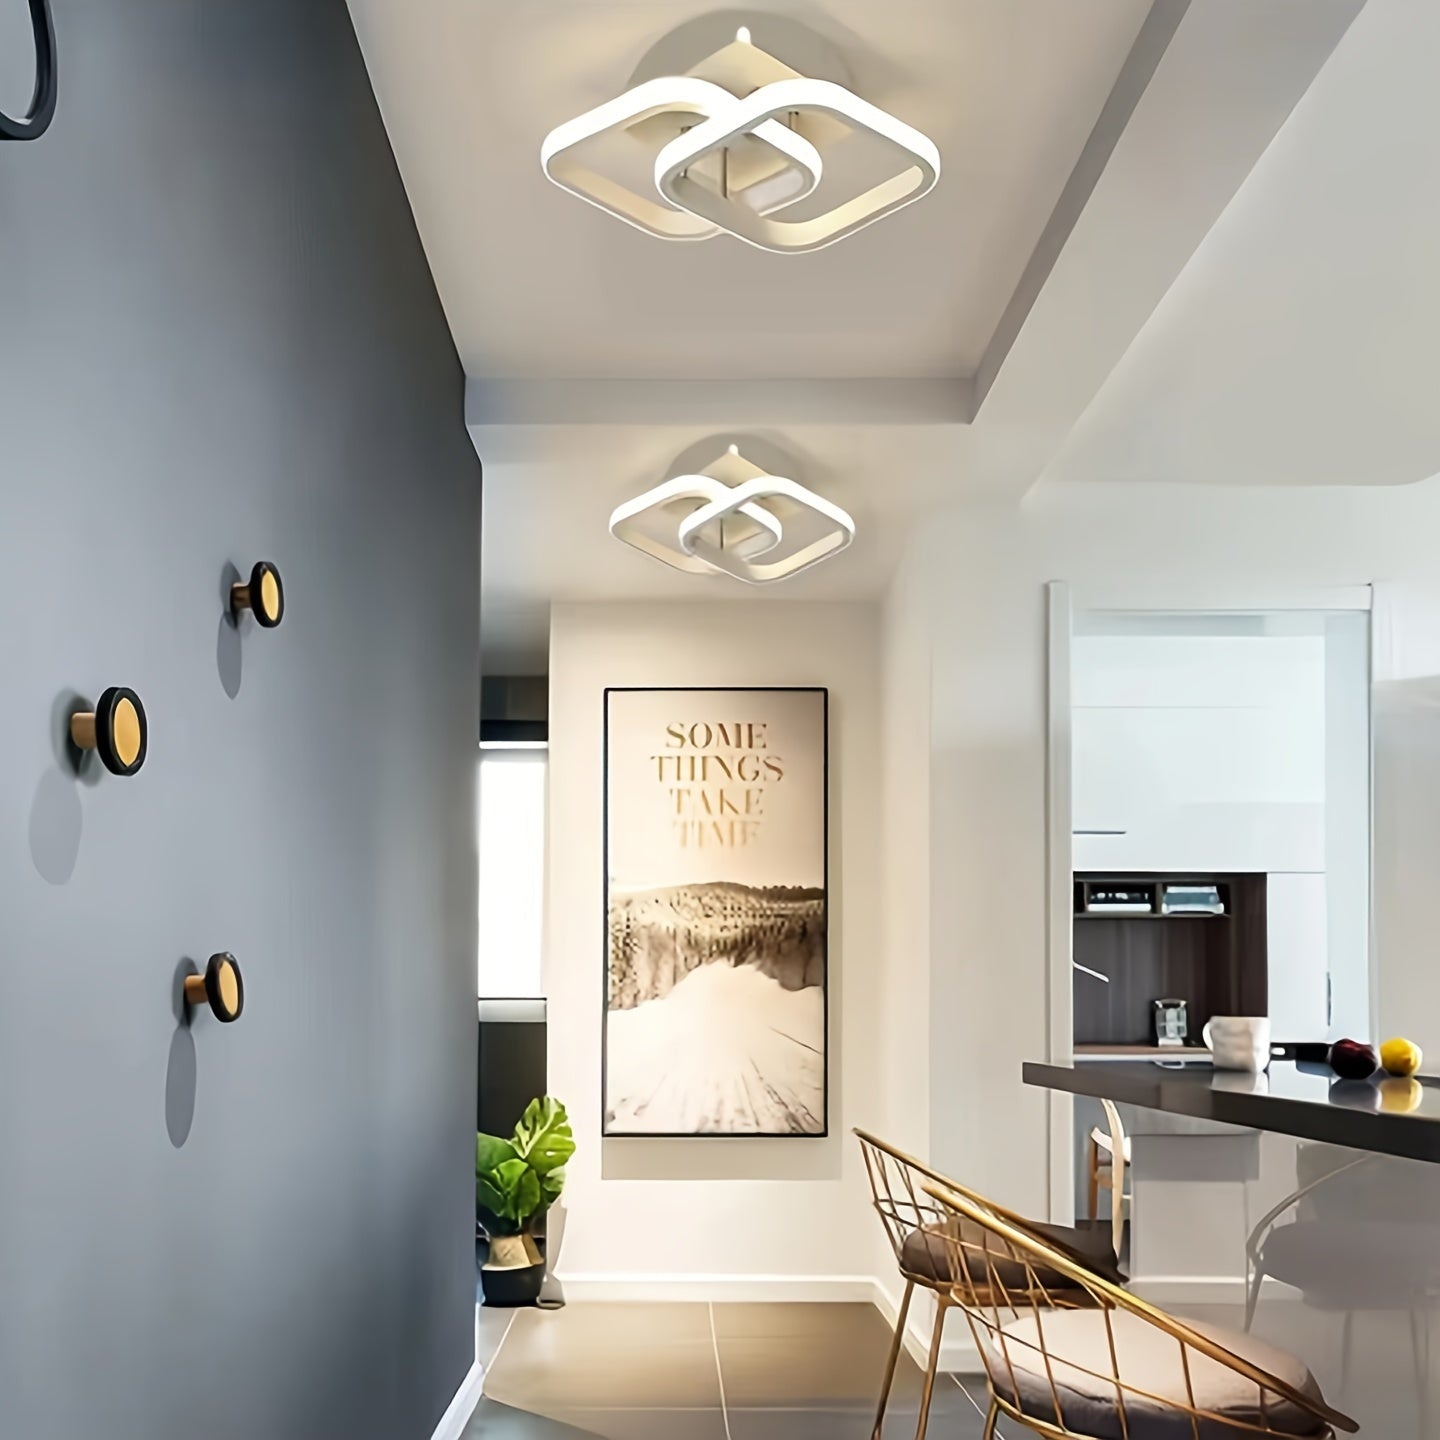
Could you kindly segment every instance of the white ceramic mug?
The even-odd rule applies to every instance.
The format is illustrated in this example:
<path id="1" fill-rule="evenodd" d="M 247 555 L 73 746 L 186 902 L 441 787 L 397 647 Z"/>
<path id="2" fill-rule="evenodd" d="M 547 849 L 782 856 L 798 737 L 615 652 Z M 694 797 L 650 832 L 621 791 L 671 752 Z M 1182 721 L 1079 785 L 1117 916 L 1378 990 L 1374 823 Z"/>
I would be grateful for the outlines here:
<path id="1" fill-rule="evenodd" d="M 1268 1017 L 1215 1016 L 1203 1027 L 1202 1040 L 1211 1051 L 1215 1068 L 1259 1073 L 1266 1070 L 1270 1061 L 1271 1041 L 1271 1025 Z"/>

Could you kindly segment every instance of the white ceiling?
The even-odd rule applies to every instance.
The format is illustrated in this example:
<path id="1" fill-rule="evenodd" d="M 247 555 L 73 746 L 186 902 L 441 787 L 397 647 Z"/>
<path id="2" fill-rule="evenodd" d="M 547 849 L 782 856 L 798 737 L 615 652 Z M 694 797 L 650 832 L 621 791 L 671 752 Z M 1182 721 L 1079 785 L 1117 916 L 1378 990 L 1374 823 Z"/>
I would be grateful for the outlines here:
<path id="1" fill-rule="evenodd" d="M 1055 478 L 1213 484 L 1391 484 L 1417 481 L 1440 472 L 1440 424 L 1436 356 L 1440 341 L 1440 89 L 1434 74 L 1440 51 L 1440 5 L 1434 0 L 1370 0 L 1277 137 L 1097 395 L 1051 468 Z"/>
<path id="2" fill-rule="evenodd" d="M 903 212 L 824 252 L 801 256 L 770 255 L 723 236 L 696 246 L 659 243 L 555 188 L 539 172 L 539 143 L 552 127 L 622 92 L 645 52 L 678 24 L 718 8 L 698 0 L 350 0 L 353 17 L 443 303 L 468 375 L 505 378 L 946 377 L 972 375 L 1151 5 L 1146 0 L 769 0 L 763 12 L 735 11 L 764 46 L 766 13 L 798 19 L 838 47 L 861 94 L 932 136 L 945 164 L 937 190 Z"/>
<path id="3" fill-rule="evenodd" d="M 859 92 L 934 137 L 945 161 L 938 190 L 907 210 L 819 254 L 777 257 L 722 237 L 699 245 L 664 244 L 552 187 L 539 171 L 538 145 L 551 127 L 620 92 L 651 45 L 713 7 L 685 0 L 349 0 L 360 41 L 469 382 L 468 422 L 485 467 L 482 610 L 488 672 L 543 669 L 551 600 L 740 597 L 830 599 L 880 596 L 916 524 L 959 496 L 1017 497 L 1039 477 L 1225 480 L 1398 480 L 1440 471 L 1440 408 L 1430 400 L 1426 363 L 1439 318 L 1440 92 L 1428 72 L 1440 46 L 1437 0 L 1371 0 L 1346 35 L 1361 0 L 839 0 L 767 0 L 763 11 L 725 11 L 764 44 L 766 15 L 802 22 L 840 49 Z M 759 434 L 796 456 L 800 478 L 854 513 L 858 540 L 843 556 L 774 588 L 680 575 L 608 538 L 609 510 L 664 478 L 678 455 L 706 436 Z"/>

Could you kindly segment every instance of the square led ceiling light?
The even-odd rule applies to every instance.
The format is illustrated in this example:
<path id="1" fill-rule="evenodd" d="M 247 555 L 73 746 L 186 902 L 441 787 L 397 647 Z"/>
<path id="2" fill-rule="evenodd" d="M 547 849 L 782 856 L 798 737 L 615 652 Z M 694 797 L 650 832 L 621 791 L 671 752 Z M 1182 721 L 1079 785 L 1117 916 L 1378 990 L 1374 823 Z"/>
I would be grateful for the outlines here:
<path id="1" fill-rule="evenodd" d="M 846 511 L 789 478 L 763 474 L 742 483 L 690 513 L 680 524 L 678 539 L 682 552 L 749 584 L 765 584 L 788 578 L 842 551 L 854 541 L 854 521 Z M 760 553 L 747 553 L 725 541 L 723 527 L 728 516 L 758 507 L 774 513 L 778 501 L 788 514 L 774 517 L 783 525 L 783 539 Z"/>
<path id="2" fill-rule="evenodd" d="M 802 78 L 777 80 L 730 104 L 666 144 L 655 161 L 655 186 L 667 202 L 760 248 L 781 253 L 802 253 L 824 248 L 923 197 L 938 181 L 940 166 L 939 150 L 927 136 L 835 82 Z M 800 120 L 809 115 L 827 116 L 853 129 L 866 131 L 895 154 L 896 170 L 889 178 L 812 218 L 789 221 L 736 202 L 736 197 L 700 178 L 703 164 L 782 115 Z"/>
<path id="3" fill-rule="evenodd" d="M 708 559 L 683 549 L 679 539 L 679 525 L 685 516 L 711 504 L 727 502 L 735 493 L 730 486 L 708 474 L 675 477 L 614 509 L 608 525 L 612 536 L 671 567 L 691 574 L 712 574 L 718 569 Z M 777 547 L 783 539 L 783 526 L 767 508 L 743 502 L 732 509 L 741 523 L 731 532 L 730 545 L 736 556 L 751 561 Z"/>
<path id="4" fill-rule="evenodd" d="M 584 145 L 614 131 L 631 131 L 643 136 L 648 122 L 675 123 L 687 116 L 716 117 L 737 104 L 736 97 L 722 86 L 692 75 L 651 79 L 551 131 L 541 146 L 541 166 L 550 181 L 642 231 L 671 240 L 704 240 L 721 232 L 715 221 L 669 203 L 656 193 L 642 194 L 615 177 L 585 164 L 580 154 Z M 718 172 L 720 190 L 740 209 L 757 216 L 808 197 L 820 183 L 823 167 L 818 149 L 804 136 L 773 119 L 747 129 L 743 144 L 734 145 L 722 156 L 696 162 Z"/>

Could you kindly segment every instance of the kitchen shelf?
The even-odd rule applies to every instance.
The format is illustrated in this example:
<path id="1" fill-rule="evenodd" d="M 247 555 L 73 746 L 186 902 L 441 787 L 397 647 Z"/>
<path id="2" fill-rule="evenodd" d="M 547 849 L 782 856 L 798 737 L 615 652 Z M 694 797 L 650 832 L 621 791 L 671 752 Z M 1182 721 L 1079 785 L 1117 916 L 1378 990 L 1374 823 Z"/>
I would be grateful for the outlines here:
<path id="1" fill-rule="evenodd" d="M 1212 1052 L 1204 1045 L 1192 1045 L 1160 1047 L 1152 1043 L 1078 1043 L 1073 1046 L 1073 1052 L 1076 1059 L 1111 1057 L 1121 1057 L 1129 1059 L 1150 1059 L 1181 1060 L 1197 1062 L 1211 1060 Z"/>
<path id="2" fill-rule="evenodd" d="M 1185 1001 L 1190 1040 L 1198 1039 L 1206 1021 L 1215 1015 L 1255 1015 L 1268 1013 L 1267 876 L 1259 873 L 1119 871 L 1106 873 L 1077 871 L 1073 877 L 1072 958 L 1078 967 L 1073 982 L 1073 1038 L 1078 1056 L 1087 1045 L 1112 1052 L 1153 1034 L 1155 1000 Z M 1187 912 L 1165 913 L 1160 907 L 1164 894 L 1177 888 L 1213 891 L 1225 908 L 1221 913 Z M 1085 905 L 1100 893 L 1132 895 L 1153 908 L 1133 910 L 1086 910 Z M 1111 983 L 1101 984 L 1083 970 L 1102 972 Z M 1186 1047 L 1177 1053 L 1187 1057 L 1195 1047 Z"/>
<path id="3" fill-rule="evenodd" d="M 1196 912 L 1174 913 L 1111 911 L 1079 911 L 1074 913 L 1073 918 L 1077 920 L 1109 920 L 1132 921 L 1227 920 L 1231 918 L 1229 912 L 1211 913 Z"/>

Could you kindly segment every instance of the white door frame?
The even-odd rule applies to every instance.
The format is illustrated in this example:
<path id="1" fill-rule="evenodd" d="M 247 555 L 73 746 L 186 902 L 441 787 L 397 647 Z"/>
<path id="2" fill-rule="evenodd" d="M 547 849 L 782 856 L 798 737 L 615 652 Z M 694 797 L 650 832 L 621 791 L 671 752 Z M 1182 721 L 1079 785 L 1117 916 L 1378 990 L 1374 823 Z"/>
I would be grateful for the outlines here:
<path id="1" fill-rule="evenodd" d="M 1370 928 L 1369 961 L 1372 1025 L 1379 1013 L 1374 895 L 1374 697 L 1376 681 L 1394 674 L 1394 640 L 1390 588 L 1382 584 L 1327 587 L 1267 587 L 1229 584 L 1180 586 L 1120 579 L 1074 586 L 1062 580 L 1047 582 L 1046 865 L 1048 994 L 1047 999 L 1048 1061 L 1062 1066 L 1073 1063 L 1073 975 L 1072 742 L 1071 685 L 1073 620 L 1078 611 L 1245 613 L 1285 611 L 1362 611 L 1370 614 L 1370 737 L 1371 759 Z M 1071 1095 L 1047 1090 L 1049 1206 L 1052 1223 L 1075 1223 L 1074 1103 Z"/>
<path id="2" fill-rule="evenodd" d="M 1071 689 L 1073 613 L 1070 585 L 1057 580 L 1047 585 L 1047 652 L 1046 833 L 1048 970 L 1047 1028 L 1049 1062 L 1065 1066 L 1073 1062 L 1073 997 L 1072 722 Z M 1073 1134 L 1074 1100 L 1067 1092 L 1047 1091 L 1049 1213 L 1053 1223 L 1074 1224 L 1075 1164 Z"/>

